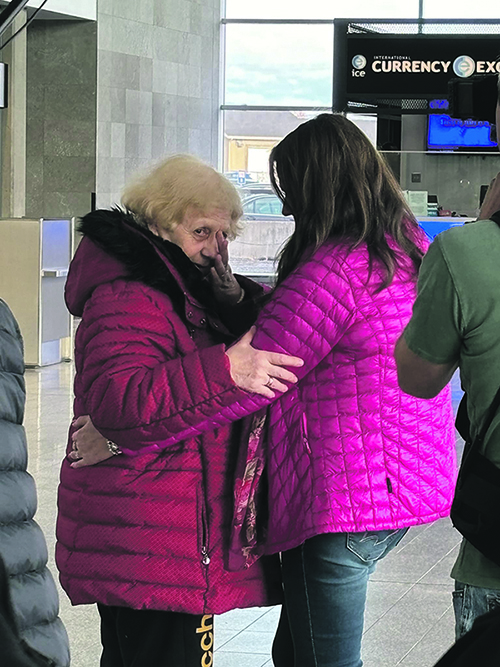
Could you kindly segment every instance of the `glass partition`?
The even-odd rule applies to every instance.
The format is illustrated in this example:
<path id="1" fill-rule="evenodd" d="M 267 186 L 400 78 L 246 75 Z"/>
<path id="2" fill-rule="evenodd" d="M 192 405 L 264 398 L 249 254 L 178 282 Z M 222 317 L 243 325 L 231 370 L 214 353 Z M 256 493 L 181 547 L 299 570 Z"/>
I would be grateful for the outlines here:
<path id="1" fill-rule="evenodd" d="M 226 70 L 224 103 L 228 105 L 287 106 L 330 106 L 332 97 L 333 51 L 333 25 L 227 24 L 226 28 Z"/>
<path id="2" fill-rule="evenodd" d="M 255 19 L 323 19 L 368 17 L 375 18 L 418 18 L 419 6 L 418 0 L 409 0 L 403 3 L 399 0 L 384 0 L 374 4 L 372 0 L 359 0 L 355 3 L 344 3 L 331 0 L 310 0 L 306 3 L 302 0 L 254 0 L 250 3 L 245 3 L 240 0 L 226 0 L 226 18 Z"/>
<path id="3" fill-rule="evenodd" d="M 400 183 L 403 190 L 426 192 L 429 200 L 428 212 L 448 216 L 476 218 L 479 213 L 481 194 L 500 170 L 500 152 L 494 152 L 411 152 L 399 152 L 400 168 Z"/>
<path id="4" fill-rule="evenodd" d="M 481 19 L 497 19 L 499 15 L 498 6 L 489 0 L 478 0 L 472 3 L 467 0 L 423 0 L 423 17 L 426 18 L 438 19 L 447 17 L 457 19 L 476 19 L 479 23 Z"/>
<path id="5" fill-rule="evenodd" d="M 477 218 L 482 200 L 490 182 L 500 171 L 500 152 L 477 152 L 381 151 L 395 174 L 418 221 L 431 240 L 439 233 L 452 226 L 459 225 Z M 272 190 L 266 172 L 255 174 L 260 180 L 248 180 L 240 188 L 244 208 L 243 233 L 230 246 L 231 263 L 235 271 L 255 276 L 259 280 L 271 283 L 275 267 L 274 259 L 295 229 L 293 218 L 281 215 L 281 203 Z M 269 136 L 266 151 L 280 139 Z"/>

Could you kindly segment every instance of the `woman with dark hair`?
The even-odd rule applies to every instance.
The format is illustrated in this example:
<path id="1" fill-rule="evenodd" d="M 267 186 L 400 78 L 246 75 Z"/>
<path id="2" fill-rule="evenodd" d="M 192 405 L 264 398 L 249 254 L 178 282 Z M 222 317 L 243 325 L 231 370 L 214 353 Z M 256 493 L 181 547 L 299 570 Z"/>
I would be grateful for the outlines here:
<path id="1" fill-rule="evenodd" d="M 448 515 L 455 482 L 454 430 L 449 388 L 431 400 L 416 399 L 400 391 L 393 352 L 395 344 L 409 319 L 415 297 L 418 267 L 428 244 L 388 167 L 362 131 L 341 115 L 323 114 L 297 128 L 273 149 L 270 160 L 272 182 L 283 203 L 283 213 L 294 215 L 296 228 L 280 256 L 276 289 L 258 317 L 255 329 L 226 351 L 244 373 L 230 371 L 238 387 L 254 392 L 254 370 L 259 349 L 302 357 L 305 366 L 293 369 L 299 381 L 285 393 L 274 394 L 283 387 L 278 377 L 268 378 L 265 397 L 251 393 L 229 406 L 224 406 L 210 424 L 234 420 L 269 404 L 266 422 L 254 431 L 236 485 L 235 528 L 241 527 L 240 561 L 248 563 L 262 553 L 280 552 L 285 601 L 273 651 L 275 667 L 361 667 L 360 651 L 368 579 L 378 561 L 396 546 L 410 526 L 427 523 Z M 255 517 L 257 476 L 263 456 L 267 462 L 268 518 L 266 529 L 258 531 L 260 516 Z"/>
<path id="2" fill-rule="evenodd" d="M 271 181 L 283 204 L 283 214 L 293 214 L 297 226 L 279 259 L 277 287 L 258 319 L 252 347 L 295 355 L 304 359 L 304 367 L 295 370 L 300 382 L 274 401 L 268 411 L 265 443 L 269 484 L 269 517 L 265 553 L 282 552 L 282 572 L 285 600 L 273 652 L 275 667 L 361 667 L 360 651 L 368 579 L 378 561 L 396 546 L 410 526 L 427 523 L 449 514 L 455 479 L 454 429 L 449 387 L 432 400 L 415 399 L 399 390 L 393 352 L 396 341 L 411 316 L 418 271 L 427 243 L 389 168 L 363 132 L 342 115 L 323 114 L 297 128 L 275 147 L 270 155 Z M 293 646 L 294 655 L 286 656 L 286 646 Z M 251 389 L 235 378 L 240 387 Z"/>

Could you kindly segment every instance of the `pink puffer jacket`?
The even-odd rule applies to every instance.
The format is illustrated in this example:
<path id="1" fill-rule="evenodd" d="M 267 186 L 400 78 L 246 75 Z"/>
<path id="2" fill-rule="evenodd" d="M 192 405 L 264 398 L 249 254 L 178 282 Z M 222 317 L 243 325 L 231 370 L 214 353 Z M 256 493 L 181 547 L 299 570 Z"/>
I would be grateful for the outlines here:
<path id="1" fill-rule="evenodd" d="M 270 484 L 270 517 L 268 553 L 289 549 L 317 534 L 328 532 L 354 532 L 391 529 L 427 523 L 449 514 L 456 478 L 455 440 L 450 387 L 445 388 L 434 400 L 412 398 L 399 389 L 393 352 L 396 343 L 410 317 L 416 293 L 416 278 L 408 260 L 408 270 L 398 269 L 389 287 L 376 293 L 382 274 L 375 266 L 370 278 L 367 247 L 361 246 L 349 253 L 348 247 L 331 243 L 321 248 L 277 289 L 272 300 L 258 318 L 254 346 L 300 356 L 305 360 L 299 384 L 270 407 L 267 443 Z"/>
<path id="2" fill-rule="evenodd" d="M 268 415 L 267 447 L 270 502 L 270 521 L 266 551 L 272 553 L 293 548 L 308 538 L 321 533 L 392 529 L 427 523 L 449 514 L 456 476 L 455 440 L 450 387 L 445 388 L 436 398 L 429 400 L 411 397 L 399 389 L 393 352 L 396 343 L 410 317 L 416 293 L 416 276 L 409 259 L 403 258 L 405 268 L 398 268 L 390 287 L 377 292 L 383 273 L 376 263 L 370 276 L 367 246 L 362 245 L 352 251 L 332 242 L 324 245 L 279 286 L 257 320 L 257 332 L 253 340 L 254 347 L 300 356 L 306 363 L 298 370 L 299 384 L 270 405 Z M 223 408 L 211 425 L 244 416 L 270 401 L 248 394 L 243 401 Z"/>
<path id="3" fill-rule="evenodd" d="M 100 211 L 85 217 L 83 240 L 72 263 L 65 292 L 71 312 L 82 317 L 76 336 L 75 415 L 90 414 L 99 430 L 117 442 L 127 453 L 81 469 L 72 469 L 67 459 L 63 463 L 59 490 L 56 557 L 62 584 L 73 604 L 93 603 L 194 613 L 221 613 L 233 608 L 276 604 L 282 600 L 278 557 L 259 562 L 245 572 L 229 572 L 224 569 L 225 538 L 228 534 L 232 511 L 232 472 L 239 439 L 232 426 L 225 426 L 179 442 L 178 432 L 219 412 L 220 408 L 243 396 L 231 379 L 225 345 L 235 339 L 219 316 L 199 300 L 198 272 L 178 247 L 158 242 L 121 213 Z M 251 293 L 252 285 L 249 280 L 244 289 Z"/>

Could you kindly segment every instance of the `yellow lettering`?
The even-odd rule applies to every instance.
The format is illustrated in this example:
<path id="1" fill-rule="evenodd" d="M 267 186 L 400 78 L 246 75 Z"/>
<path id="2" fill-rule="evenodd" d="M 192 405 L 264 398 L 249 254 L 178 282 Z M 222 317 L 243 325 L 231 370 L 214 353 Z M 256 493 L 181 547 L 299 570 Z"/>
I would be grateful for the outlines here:
<path id="1" fill-rule="evenodd" d="M 209 652 L 204 654 L 201 661 L 201 667 L 212 667 L 213 663 L 213 656 L 212 652 Z M 207 661 L 208 658 L 208 663 Z"/>
<path id="2" fill-rule="evenodd" d="M 409 61 L 403 61 L 402 64 L 402 71 L 405 72 L 411 72 L 411 62 Z"/>
<path id="3" fill-rule="evenodd" d="M 389 61 L 383 61 L 382 64 L 382 71 L 385 72 L 390 72 L 391 70 L 391 62 Z"/>
<path id="4" fill-rule="evenodd" d="M 442 68 L 444 73 L 448 73 L 447 72 L 451 63 L 450 61 L 447 62 L 441 61 Z"/>
<path id="5" fill-rule="evenodd" d="M 420 69 L 421 62 L 419 61 L 416 61 L 412 62 L 412 71 L 415 72 L 419 72 L 421 71 L 421 67 Z"/>
<path id="6" fill-rule="evenodd" d="M 212 632 L 208 632 L 203 635 L 203 636 L 201 640 L 200 645 L 202 649 L 203 650 L 207 652 L 208 651 L 212 648 L 213 644 L 213 634 Z M 208 642 L 207 643 L 206 638 L 208 638 Z"/>
<path id="7" fill-rule="evenodd" d="M 382 71 L 380 69 L 381 61 L 375 61 L 372 63 L 372 67 L 373 71 L 378 72 Z"/>
<path id="8" fill-rule="evenodd" d="M 439 64 L 441 64 L 437 61 L 433 61 L 431 64 L 431 70 L 436 73 L 440 71 L 439 68 Z"/>
<path id="9" fill-rule="evenodd" d="M 485 64 L 487 64 L 487 68 L 486 73 L 494 73 L 495 71 L 495 62 L 489 62 L 489 61 Z"/>
<path id="10" fill-rule="evenodd" d="M 421 71 L 424 72 L 430 72 L 431 70 L 431 65 L 430 61 L 422 61 L 421 64 Z"/>
<path id="11" fill-rule="evenodd" d="M 477 61 L 476 66 L 476 70 L 478 73 L 482 73 L 486 70 L 484 70 L 485 62 L 483 61 Z"/>
<path id="12" fill-rule="evenodd" d="M 196 629 L 196 633 L 199 634 L 204 633 L 213 629 L 213 624 L 211 623 L 213 618 L 213 615 L 203 615 L 201 623 L 201 627 L 200 627 Z M 207 624 L 210 622 L 210 625 Z"/>
<path id="13" fill-rule="evenodd" d="M 401 70 L 401 62 L 399 61 L 394 61 L 393 64 L 393 71 L 397 71 L 400 72 Z"/>

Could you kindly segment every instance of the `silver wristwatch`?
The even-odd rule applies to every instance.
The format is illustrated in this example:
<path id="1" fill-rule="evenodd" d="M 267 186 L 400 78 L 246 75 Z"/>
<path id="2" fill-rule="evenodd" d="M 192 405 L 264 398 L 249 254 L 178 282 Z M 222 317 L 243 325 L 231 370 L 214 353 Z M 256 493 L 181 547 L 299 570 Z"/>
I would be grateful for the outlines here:
<path id="1" fill-rule="evenodd" d="M 107 440 L 107 446 L 110 452 L 114 455 L 120 455 L 123 453 L 117 444 L 110 440 Z"/>

